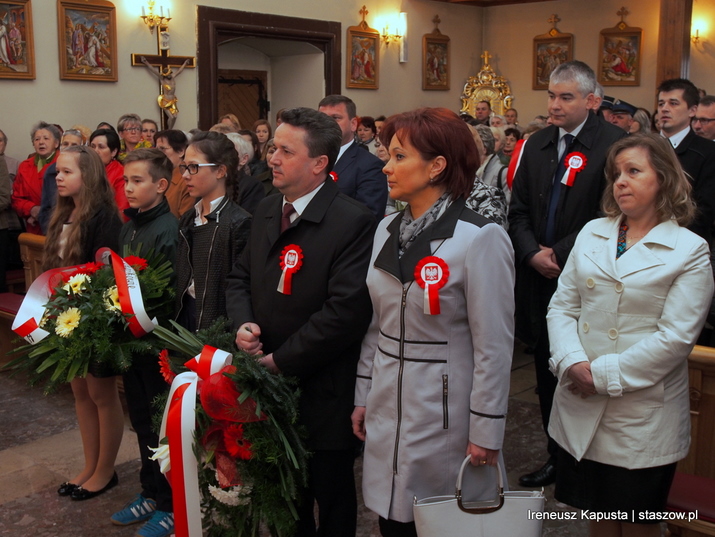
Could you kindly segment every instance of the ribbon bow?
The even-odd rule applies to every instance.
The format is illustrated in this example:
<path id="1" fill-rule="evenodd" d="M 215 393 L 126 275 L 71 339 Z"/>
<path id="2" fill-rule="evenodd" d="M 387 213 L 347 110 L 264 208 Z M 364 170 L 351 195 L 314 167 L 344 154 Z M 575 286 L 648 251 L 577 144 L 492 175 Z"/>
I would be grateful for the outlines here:
<path id="1" fill-rule="evenodd" d="M 196 397 L 199 380 L 204 380 L 222 371 L 226 366 L 231 366 L 233 356 L 229 353 L 206 345 L 199 354 L 184 364 L 193 372 L 187 372 L 177 375 L 172 384 L 163 416 L 159 438 L 168 438 L 169 451 L 160 452 L 160 458 L 169 458 L 169 465 L 165 461 L 159 461 L 172 487 L 176 537 L 202 536 L 202 527 L 198 473 L 198 463 L 193 448 L 196 419 Z"/>

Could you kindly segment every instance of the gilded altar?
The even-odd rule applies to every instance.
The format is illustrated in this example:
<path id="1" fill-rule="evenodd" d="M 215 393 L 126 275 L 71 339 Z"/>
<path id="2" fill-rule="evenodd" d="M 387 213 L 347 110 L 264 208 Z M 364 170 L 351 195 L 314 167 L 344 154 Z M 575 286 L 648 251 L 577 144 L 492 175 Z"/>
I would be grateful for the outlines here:
<path id="1" fill-rule="evenodd" d="M 461 95 L 462 105 L 460 113 L 466 113 L 475 116 L 476 105 L 481 101 L 486 101 L 490 102 L 492 111 L 496 114 L 502 114 L 511 107 L 513 99 L 509 85 L 505 78 L 497 75 L 489 63 L 489 60 L 492 56 L 486 50 L 482 56 L 483 62 L 482 68 L 476 76 L 469 77 L 464 87 L 463 94 Z"/>

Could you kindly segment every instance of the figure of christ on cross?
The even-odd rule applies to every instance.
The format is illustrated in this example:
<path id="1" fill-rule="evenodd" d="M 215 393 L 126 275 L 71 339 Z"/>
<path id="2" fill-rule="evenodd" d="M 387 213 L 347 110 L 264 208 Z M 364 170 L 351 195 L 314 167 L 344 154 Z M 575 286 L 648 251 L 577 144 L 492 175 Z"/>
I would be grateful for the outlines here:
<path id="1" fill-rule="evenodd" d="M 165 32 L 157 32 L 159 55 L 146 55 L 132 54 L 132 66 L 144 65 L 160 82 L 160 93 L 157 98 L 157 102 L 162 111 L 161 122 L 161 130 L 172 129 L 179 113 L 177 105 L 178 99 L 175 94 L 176 86 L 176 78 L 186 67 L 195 68 L 195 58 L 188 56 L 171 56 L 166 42 L 162 47 L 161 34 L 168 34 L 168 28 Z M 176 72 L 172 71 L 172 67 L 180 67 Z"/>

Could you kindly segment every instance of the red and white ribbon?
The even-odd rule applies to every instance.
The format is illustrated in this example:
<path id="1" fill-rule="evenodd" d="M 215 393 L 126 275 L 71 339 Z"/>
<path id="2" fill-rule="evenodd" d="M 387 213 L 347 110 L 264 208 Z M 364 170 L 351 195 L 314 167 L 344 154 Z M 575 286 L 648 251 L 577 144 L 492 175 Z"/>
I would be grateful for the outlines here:
<path id="1" fill-rule="evenodd" d="M 34 344 L 39 342 L 49 335 L 49 332 L 39 327 L 45 312 L 45 307 L 53 293 L 54 287 L 64 280 L 62 274 L 76 274 L 85 272 L 89 275 L 93 274 L 96 269 L 95 264 L 83 264 L 48 270 L 41 274 L 30 286 L 12 324 L 12 330 L 30 344 Z"/>
<path id="2" fill-rule="evenodd" d="M 565 164 L 567 168 L 561 181 L 561 183 L 567 186 L 572 186 L 575 180 L 576 174 L 585 168 L 587 161 L 586 156 L 579 152 L 572 152 L 565 156 Z"/>
<path id="3" fill-rule="evenodd" d="M 81 272 L 83 265 L 48 270 L 41 274 L 30 286 L 12 324 L 12 330 L 29 343 L 34 344 L 39 342 L 49 335 L 49 332 L 39 327 L 42 318 L 45 312 L 45 306 L 52 295 L 54 282 L 59 282 L 62 272 L 73 273 Z"/>
<path id="4" fill-rule="evenodd" d="M 145 310 L 138 278 L 133 268 L 117 254 L 108 248 L 101 248 L 96 255 L 97 261 L 111 264 L 115 277 L 122 314 L 129 315 L 126 319 L 132 334 L 136 337 L 140 337 L 152 331 L 157 324 L 156 318 L 150 319 Z"/>
<path id="5" fill-rule="evenodd" d="M 282 272 L 277 289 L 280 293 L 288 295 L 292 294 L 292 280 L 293 274 L 301 268 L 303 260 L 303 253 L 301 247 L 294 244 L 285 246 L 281 254 L 280 261 L 280 267 Z"/>
<path id="6" fill-rule="evenodd" d="M 446 285 L 449 275 L 449 269 L 447 263 L 441 258 L 434 256 L 428 256 L 419 261 L 416 266 L 414 275 L 416 281 L 420 287 L 424 289 L 424 313 L 431 315 L 440 314 L 439 290 Z"/>
<path id="7" fill-rule="evenodd" d="M 334 181 L 332 182 L 337 182 L 338 180 L 338 175 L 336 172 L 332 171 L 330 172 L 329 173 L 329 177 Z"/>
<path id="8" fill-rule="evenodd" d="M 159 438 L 168 438 L 170 463 L 167 472 L 167 478 L 172 487 L 175 530 L 176 537 L 202 537 L 201 500 L 198 477 L 198 463 L 193 448 L 196 419 L 197 387 L 200 380 L 205 379 L 232 363 L 232 355 L 226 352 L 206 345 L 199 355 L 184 363 L 192 372 L 179 373 L 172 383 L 167 404 L 164 411 Z"/>
<path id="9" fill-rule="evenodd" d="M 513 150 L 509 164 L 507 170 L 507 177 L 506 175 L 507 185 L 511 191 L 513 183 L 514 178 L 522 159 L 524 145 L 525 145 L 527 140 L 522 139 L 522 140 L 517 141 Z"/>

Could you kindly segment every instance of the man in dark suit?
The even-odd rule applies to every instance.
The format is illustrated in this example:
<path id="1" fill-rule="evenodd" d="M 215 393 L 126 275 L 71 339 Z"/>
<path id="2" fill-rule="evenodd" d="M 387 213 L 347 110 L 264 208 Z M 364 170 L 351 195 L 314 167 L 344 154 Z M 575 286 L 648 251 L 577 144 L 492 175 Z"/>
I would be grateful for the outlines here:
<path id="1" fill-rule="evenodd" d="M 699 101 L 699 94 L 696 86 L 686 79 L 671 79 L 662 82 L 658 88 L 658 112 L 661 123 L 661 134 L 670 141 L 683 168 L 688 175 L 693 188 L 692 195 L 698 209 L 695 220 L 688 228 L 707 240 L 712 246 L 712 227 L 715 216 L 715 148 L 711 142 L 697 135 L 690 126 L 691 120 L 695 115 Z"/>
<path id="2" fill-rule="evenodd" d="M 385 214 L 388 190 L 386 177 L 382 171 L 384 164 L 381 160 L 360 146 L 355 141 L 355 134 L 358 122 L 355 103 L 347 97 L 340 95 L 330 95 L 321 100 L 319 104 L 319 111 L 324 113 L 333 118 L 338 124 L 342 133 L 342 139 L 339 154 L 333 170 L 337 175 L 337 184 L 340 191 L 367 206 L 375 215 L 378 220 L 382 219 Z"/>
<path id="3" fill-rule="evenodd" d="M 700 99 L 696 112 L 696 114 L 692 121 L 692 126 L 696 133 L 707 140 L 711 141 L 715 140 L 715 96 L 711 95 L 707 95 Z"/>
<path id="4" fill-rule="evenodd" d="M 523 148 L 521 161 L 514 180 L 509 217 L 509 232 L 512 238 L 517 266 L 516 301 L 517 337 L 535 348 L 534 356 L 542 419 L 547 434 L 549 458 L 546 464 L 535 472 L 522 476 L 519 481 L 522 486 L 535 487 L 547 485 L 555 481 L 557 445 L 548 435 L 548 422 L 557 381 L 548 368 L 550 353 L 546 319 L 547 306 L 556 288 L 558 277 L 567 259 L 578 233 L 587 222 L 597 217 L 604 184 L 604 168 L 607 151 L 611 144 L 626 135 L 623 130 L 601 120 L 594 114 L 596 79 L 592 69 L 582 62 L 572 61 L 560 65 L 551 74 L 548 95 L 548 107 L 552 125 L 533 134 Z"/>
<path id="5" fill-rule="evenodd" d="M 361 342 L 371 318 L 372 309 L 365 281 L 376 223 L 374 217 L 365 206 L 340 193 L 335 183 L 327 177 L 340 149 L 341 132 L 336 122 L 324 114 L 307 108 L 285 110 L 274 138 L 276 151 L 271 160 L 274 176 L 273 183 L 283 194 L 270 196 L 260 203 L 254 215 L 249 243 L 239 263 L 229 275 L 227 283 L 227 311 L 237 331 L 236 345 L 252 354 L 263 354 L 259 361 L 273 372 L 298 377 L 301 391 L 300 418 L 308 433 L 308 447 L 313 453 L 309 463 L 309 487 L 303 494 L 297 536 L 355 536 L 357 507 L 353 469 L 355 442 L 351 427 L 356 368 Z M 319 529 L 316 533 L 313 511 L 314 499 L 319 505 Z"/>

